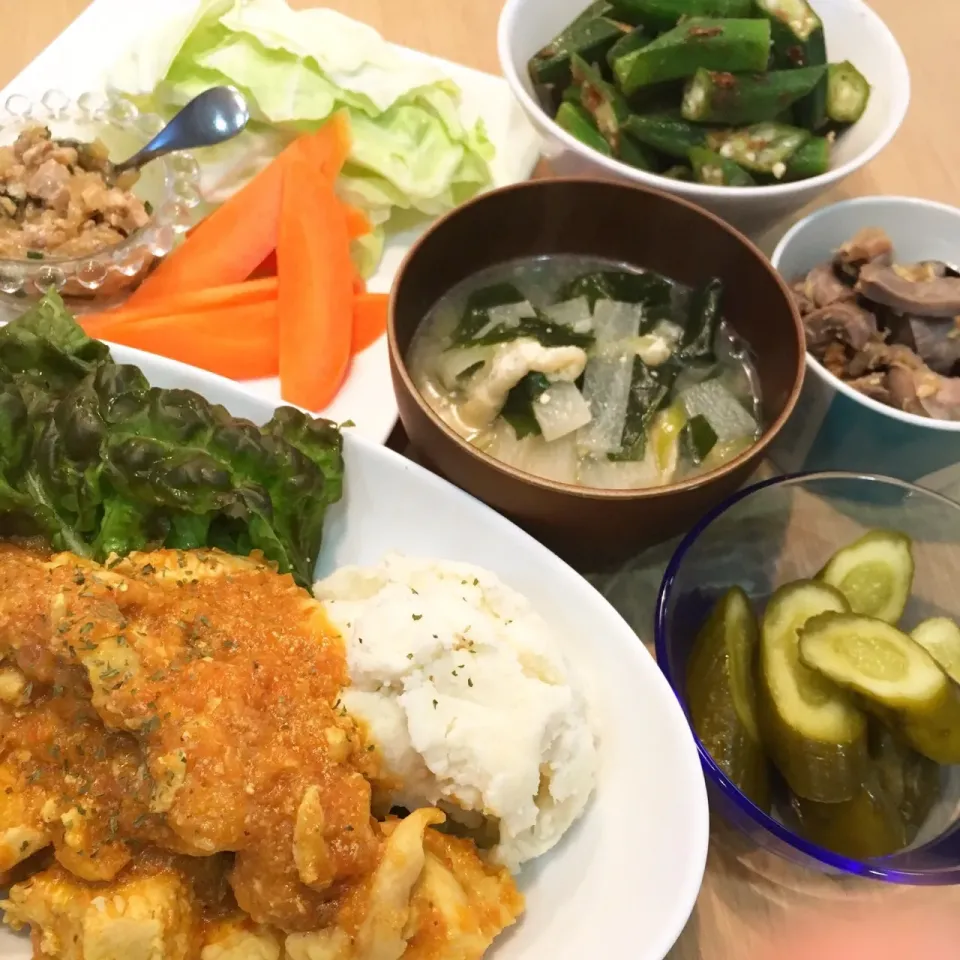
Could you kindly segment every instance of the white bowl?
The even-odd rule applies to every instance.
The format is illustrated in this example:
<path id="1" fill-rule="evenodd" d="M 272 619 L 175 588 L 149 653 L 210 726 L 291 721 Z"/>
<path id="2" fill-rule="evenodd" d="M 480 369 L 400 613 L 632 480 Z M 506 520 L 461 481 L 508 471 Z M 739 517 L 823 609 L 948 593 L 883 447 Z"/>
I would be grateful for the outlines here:
<path id="1" fill-rule="evenodd" d="M 960 423 L 935 420 L 897 410 L 864 396 L 832 374 L 808 353 L 804 386 L 792 418 L 770 449 L 770 456 L 783 471 L 843 469 L 888 475 L 946 491 L 952 480 L 960 481 Z M 822 209 L 799 221 L 783 238 L 772 255 L 772 264 L 790 284 L 818 264 L 830 259 L 836 249 L 864 226 L 882 227 L 893 240 L 896 260 L 907 262 L 936 258 L 952 264 L 960 260 L 960 209 L 920 199 L 897 197 L 867 197 L 841 202 Z M 935 474 L 939 474 L 934 485 L 927 481 Z"/>
<path id="2" fill-rule="evenodd" d="M 705 865 L 709 832 L 706 790 L 696 748 L 682 709 L 652 657 L 625 621 L 585 579 L 521 530 L 472 497 L 410 461 L 347 430 L 345 446 L 346 471 L 343 499 L 329 512 L 317 575 L 321 577 L 346 564 L 373 564 L 388 552 L 465 561 L 487 568 L 530 599 L 552 625 L 576 676 L 582 680 L 598 717 L 601 761 L 596 793 L 585 814 L 553 851 L 524 868 L 518 882 L 528 901 L 522 921 L 499 940 L 484 960 L 663 960 L 683 928 L 697 899 Z M 273 415 L 274 404 L 225 379 L 185 365 L 134 350 L 111 347 L 115 360 L 138 365 L 153 386 L 191 388 L 239 416 L 263 423 Z M 32 955 L 28 938 L 1 930 L 0 955 L 5 960 L 28 960 Z"/>
<path id="3" fill-rule="evenodd" d="M 839 139 L 834 152 L 832 169 L 824 175 L 795 183 L 761 187 L 725 188 L 682 182 L 644 172 L 594 152 L 556 124 L 538 104 L 527 69 L 528 62 L 587 6 L 586 0 L 507 0 L 498 23 L 498 49 L 502 72 L 531 121 L 546 141 L 545 154 L 558 174 L 602 177 L 651 186 L 691 201 L 719 215 L 742 230 L 755 234 L 797 211 L 871 161 L 889 144 L 903 122 L 910 99 L 910 76 L 904 55 L 886 24 L 861 0 L 812 0 L 812 5 L 823 20 L 830 61 L 851 60 L 874 86 L 868 108 L 862 119 Z"/>

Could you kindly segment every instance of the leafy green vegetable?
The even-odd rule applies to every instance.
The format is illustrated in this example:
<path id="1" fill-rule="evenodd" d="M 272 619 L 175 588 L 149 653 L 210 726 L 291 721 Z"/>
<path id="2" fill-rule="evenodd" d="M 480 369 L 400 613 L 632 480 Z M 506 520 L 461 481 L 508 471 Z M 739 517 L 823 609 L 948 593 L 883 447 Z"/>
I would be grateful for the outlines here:
<path id="1" fill-rule="evenodd" d="M 579 277 L 567 284 L 558 294 L 558 301 L 564 301 L 586 296 L 592 311 L 598 300 L 610 300 L 623 303 L 642 304 L 645 308 L 645 327 L 662 319 L 673 319 L 674 291 L 680 289 L 676 283 L 654 272 L 640 271 L 604 270 L 589 273 Z"/>
<path id="2" fill-rule="evenodd" d="M 711 362 L 716 359 L 715 348 L 715 341 L 721 318 L 721 302 L 723 294 L 723 284 L 721 280 L 713 278 L 694 291 L 691 297 L 679 355 L 682 360 L 698 362 Z"/>
<path id="3" fill-rule="evenodd" d="M 357 250 L 367 268 L 379 257 L 383 226 L 400 210 L 433 217 L 465 201 L 491 183 L 492 146 L 480 121 L 468 126 L 459 116 L 460 89 L 426 59 L 403 56 L 370 27 L 327 8 L 293 10 L 282 0 L 202 0 L 196 13 L 173 20 L 169 28 L 125 57 L 110 75 L 110 86 L 131 96 L 141 107 L 168 115 L 198 93 L 216 84 L 231 84 L 240 89 L 250 104 L 252 121 L 247 133 L 205 155 L 204 195 L 221 192 L 222 183 L 211 183 L 210 166 L 216 166 L 235 189 L 294 135 L 316 129 L 336 111 L 346 108 L 351 119 L 352 147 L 338 189 L 345 200 L 364 209 L 377 229 Z"/>
<path id="4" fill-rule="evenodd" d="M 718 441 L 717 435 L 707 419 L 702 415 L 696 415 L 688 420 L 682 429 L 680 437 L 681 448 L 689 460 L 696 465 L 700 465 L 713 449 Z"/>
<path id="5" fill-rule="evenodd" d="M 491 320 L 490 311 L 494 308 L 524 303 L 526 299 L 513 284 L 502 282 L 473 291 L 468 298 L 463 314 L 453 335 L 454 346 L 472 345 L 479 346 L 493 345 L 522 338 L 531 338 L 548 347 L 569 346 L 590 347 L 595 340 L 591 333 L 578 333 L 568 326 L 552 322 L 547 316 L 532 308 L 533 316 L 519 318 L 516 323 L 500 323 L 490 327 Z"/>
<path id="6" fill-rule="evenodd" d="M 519 440 L 528 435 L 539 435 L 541 431 L 533 412 L 533 404 L 545 391 L 550 385 L 550 381 L 541 373 L 532 372 L 526 375 L 509 393 L 505 404 L 501 411 L 501 415 L 513 428 Z"/>
<path id="7" fill-rule="evenodd" d="M 617 453 L 608 454 L 608 459 L 616 461 L 635 461 L 644 459 L 648 432 L 654 415 L 665 405 L 677 373 L 671 366 L 651 369 L 637 356 L 634 362 L 621 448 Z"/>
<path id="8" fill-rule="evenodd" d="M 513 284 L 502 282 L 474 290 L 469 296 L 454 335 L 454 342 L 459 345 L 470 343 L 490 320 L 489 312 L 491 308 L 523 303 L 526 299 Z"/>
<path id="9" fill-rule="evenodd" d="M 593 344 L 594 336 L 590 333 L 579 333 L 565 325 L 553 322 L 539 314 L 534 317 L 521 319 L 516 326 L 499 325 L 483 336 L 471 341 L 477 345 L 490 345 L 525 338 L 535 339 L 542 345 L 548 347 L 573 346 L 587 348 Z"/>
<path id="10" fill-rule="evenodd" d="M 33 309 L 0 330 L 0 512 L 29 520 L 57 548 L 102 560 L 111 554 L 162 546 L 186 549 L 212 545 L 241 555 L 256 549 L 303 585 L 309 585 L 320 547 L 325 509 L 342 495 L 342 438 L 337 426 L 291 408 L 280 408 L 263 428 L 237 418 L 190 390 L 152 388 L 137 367 L 114 363 L 106 346 L 87 337 L 52 291 Z"/>

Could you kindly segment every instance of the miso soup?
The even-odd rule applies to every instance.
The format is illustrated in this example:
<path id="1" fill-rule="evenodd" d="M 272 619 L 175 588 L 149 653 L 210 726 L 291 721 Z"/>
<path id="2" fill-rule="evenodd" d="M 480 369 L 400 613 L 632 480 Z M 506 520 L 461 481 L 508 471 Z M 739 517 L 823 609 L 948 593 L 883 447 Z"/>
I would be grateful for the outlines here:
<path id="1" fill-rule="evenodd" d="M 482 271 L 456 286 L 433 307 L 417 330 L 407 359 L 412 378 L 429 405 L 459 435 L 502 462 L 544 479 L 594 488 L 629 489 L 663 485 L 716 469 L 755 443 L 762 431 L 760 388 L 750 349 L 723 318 L 723 286 L 715 279 L 694 290 L 656 273 L 598 259 L 564 255 L 516 260 Z"/>

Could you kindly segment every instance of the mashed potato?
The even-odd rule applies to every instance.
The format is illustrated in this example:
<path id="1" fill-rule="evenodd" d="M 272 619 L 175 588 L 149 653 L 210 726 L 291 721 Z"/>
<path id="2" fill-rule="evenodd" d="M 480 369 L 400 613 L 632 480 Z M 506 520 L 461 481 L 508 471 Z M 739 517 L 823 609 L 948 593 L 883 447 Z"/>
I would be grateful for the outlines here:
<path id="1" fill-rule="evenodd" d="M 463 822 L 475 826 L 482 817 L 500 830 L 491 856 L 512 870 L 550 849 L 583 811 L 594 787 L 597 763 L 596 743 L 584 698 L 571 683 L 570 673 L 548 625 L 526 600 L 489 572 L 463 564 L 390 555 L 376 568 L 345 567 L 315 585 L 315 594 L 345 638 L 352 685 L 341 697 L 347 709 L 366 724 L 390 771 L 402 785 L 393 802 L 409 807 L 438 803 Z"/>

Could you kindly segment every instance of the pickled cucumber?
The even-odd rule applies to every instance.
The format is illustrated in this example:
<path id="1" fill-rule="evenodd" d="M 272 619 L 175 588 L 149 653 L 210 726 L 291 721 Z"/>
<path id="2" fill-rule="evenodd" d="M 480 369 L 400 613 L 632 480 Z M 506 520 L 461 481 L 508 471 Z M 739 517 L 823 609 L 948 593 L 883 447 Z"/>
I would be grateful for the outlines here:
<path id="1" fill-rule="evenodd" d="M 721 598 L 697 636 L 688 666 L 687 679 L 687 697 L 694 731 L 715 762 L 737 788 L 763 810 L 770 811 L 770 792 L 767 763 L 761 743 L 755 701 L 754 668 L 759 636 L 758 625 L 746 594 L 738 587 L 734 587 Z"/>
<path id="2" fill-rule="evenodd" d="M 960 688 L 954 685 L 924 648 L 909 636 L 883 620 L 850 613 L 825 613 L 808 620 L 800 631 L 799 652 L 803 663 L 838 685 L 857 694 L 866 709 L 877 703 L 884 717 L 895 716 L 909 744 L 925 756 L 940 763 L 960 763 Z"/>
<path id="3" fill-rule="evenodd" d="M 794 793 L 805 799 L 830 803 L 854 800 L 861 786 L 867 759 L 867 726 L 865 716 L 841 689 L 804 665 L 799 657 L 799 631 L 809 619 L 826 612 L 847 613 L 850 607 L 842 594 L 832 586 L 815 581 L 798 581 L 777 589 L 767 606 L 761 625 L 759 702 L 762 735 L 771 758 Z"/>
<path id="4" fill-rule="evenodd" d="M 918 752 L 939 764 L 950 765 L 960 763 L 960 700 L 955 689 L 951 689 L 949 698 L 942 704 L 939 713 L 919 719 L 908 719 L 903 721 L 902 732 L 908 743 Z"/>
<path id="5" fill-rule="evenodd" d="M 909 844 L 908 831 L 901 813 L 882 787 L 877 776 L 870 770 L 864 782 L 851 800 L 839 803 L 818 803 L 794 796 L 791 800 L 791 806 L 799 822 L 800 832 L 811 841 L 840 855 L 860 859 L 886 856 L 902 849 Z"/>
<path id="6" fill-rule="evenodd" d="M 881 787 L 900 813 L 907 830 L 907 843 L 913 842 L 917 833 L 926 821 L 932 808 L 941 796 L 942 786 L 939 765 L 913 750 L 901 739 L 880 723 L 875 723 L 871 726 L 870 739 L 870 753 Z"/>
<path id="7" fill-rule="evenodd" d="M 943 616 L 922 621 L 911 633 L 911 637 L 925 649 L 947 675 L 956 683 L 960 683 L 960 627 L 952 620 Z"/>
<path id="8" fill-rule="evenodd" d="M 852 612 L 880 619 L 895 625 L 902 616 L 911 591 L 914 573 L 914 564 L 910 539 L 902 533 L 889 530 L 874 530 L 834 554 L 816 578 L 837 588 L 846 597 Z"/>
<path id="9" fill-rule="evenodd" d="M 861 788 L 852 800 L 836 804 L 822 804 L 791 796 L 791 807 L 798 821 L 801 833 L 814 842 L 842 855 L 858 858 L 869 858 L 889 855 L 912 843 L 941 793 L 940 771 L 938 765 L 919 755 L 880 723 L 872 722 L 870 728 L 869 743 L 870 759 Z"/>

